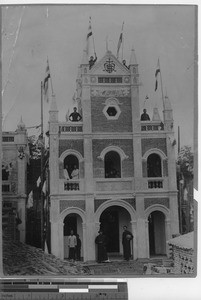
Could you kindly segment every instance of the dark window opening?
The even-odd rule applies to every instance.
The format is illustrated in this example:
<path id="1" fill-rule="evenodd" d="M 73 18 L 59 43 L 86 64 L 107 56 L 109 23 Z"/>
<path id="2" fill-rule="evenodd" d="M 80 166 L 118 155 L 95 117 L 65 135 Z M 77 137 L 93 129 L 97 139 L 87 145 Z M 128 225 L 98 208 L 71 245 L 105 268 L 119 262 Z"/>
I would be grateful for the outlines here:
<path id="1" fill-rule="evenodd" d="M 110 116 L 114 116 L 118 113 L 117 112 L 116 108 L 111 106 L 111 108 L 110 106 L 107 110 L 107 114 Z"/>
<path id="2" fill-rule="evenodd" d="M 2 179 L 3 181 L 7 181 L 9 178 L 9 170 L 4 166 L 2 166 Z"/>
<path id="3" fill-rule="evenodd" d="M 113 151 L 109 151 L 105 156 L 105 178 L 120 178 L 121 176 L 121 161 L 120 156 L 117 152 Z"/>
<path id="4" fill-rule="evenodd" d="M 98 77 L 98 83 L 122 83 L 122 77 Z"/>
<path id="5" fill-rule="evenodd" d="M 148 177 L 162 177 L 162 176 L 161 159 L 159 155 L 157 154 L 152 154 L 148 156 L 147 163 L 147 171 Z"/>
<path id="6" fill-rule="evenodd" d="M 68 177 L 69 175 L 69 179 L 79 179 L 79 163 L 78 158 L 74 155 L 68 155 L 64 160 L 64 169 L 68 170 L 67 171 L 67 172 L 66 176 Z"/>

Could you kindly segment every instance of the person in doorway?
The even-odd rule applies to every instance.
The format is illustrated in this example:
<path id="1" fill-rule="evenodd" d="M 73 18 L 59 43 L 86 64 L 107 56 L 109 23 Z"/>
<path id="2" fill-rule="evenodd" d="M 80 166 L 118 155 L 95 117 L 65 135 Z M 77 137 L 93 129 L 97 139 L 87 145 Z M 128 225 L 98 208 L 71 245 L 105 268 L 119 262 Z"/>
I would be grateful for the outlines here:
<path id="1" fill-rule="evenodd" d="M 71 178 L 74 180 L 79 179 L 79 170 L 75 164 L 74 167 L 74 168 L 71 174 Z"/>
<path id="2" fill-rule="evenodd" d="M 64 178 L 67 180 L 71 179 L 70 178 L 68 170 L 68 166 L 66 165 L 64 169 Z"/>
<path id="3" fill-rule="evenodd" d="M 129 260 L 131 257 L 131 241 L 133 238 L 133 236 L 131 232 L 127 230 L 127 226 L 124 226 L 123 229 L 124 230 L 122 236 L 123 253 L 124 259 L 125 260 L 129 261 Z"/>
<path id="4" fill-rule="evenodd" d="M 73 230 L 71 230 L 70 235 L 68 239 L 69 255 L 69 260 L 70 260 L 74 261 L 75 259 L 75 252 L 77 243 L 77 239 L 75 235 L 74 234 Z"/>
<path id="5" fill-rule="evenodd" d="M 149 115 L 147 114 L 147 110 L 145 109 L 143 109 L 143 114 L 141 116 L 141 121 L 149 121 L 150 119 Z"/>
<path id="6" fill-rule="evenodd" d="M 81 259 L 81 241 L 78 233 L 76 236 L 77 240 L 76 251 L 76 258 L 79 262 Z"/>
<path id="7" fill-rule="evenodd" d="M 107 241 L 107 239 L 105 235 L 104 235 L 102 230 L 99 230 L 99 235 L 96 237 L 95 242 L 97 245 L 98 255 L 97 259 L 98 263 L 106 262 L 110 262 L 109 261 L 106 249 Z"/>
<path id="8" fill-rule="evenodd" d="M 75 122 L 81 121 L 82 117 L 77 111 L 77 109 L 75 106 L 73 109 L 74 111 L 70 114 L 69 119 L 70 121 Z"/>

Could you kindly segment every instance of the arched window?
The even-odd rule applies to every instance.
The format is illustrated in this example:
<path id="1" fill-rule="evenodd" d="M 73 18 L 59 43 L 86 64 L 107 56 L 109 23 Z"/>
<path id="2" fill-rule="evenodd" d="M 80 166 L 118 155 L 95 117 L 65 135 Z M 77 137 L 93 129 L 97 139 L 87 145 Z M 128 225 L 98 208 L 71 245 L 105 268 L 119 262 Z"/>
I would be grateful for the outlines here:
<path id="1" fill-rule="evenodd" d="M 3 164 L 2 167 L 2 179 L 3 181 L 7 181 L 9 178 L 9 171 L 8 167 Z"/>
<path id="2" fill-rule="evenodd" d="M 161 160 L 160 156 L 158 154 L 152 153 L 154 154 L 150 154 L 147 159 L 147 173 L 148 177 L 162 177 L 162 173 Z"/>
<path id="3" fill-rule="evenodd" d="M 120 178 L 121 176 L 121 159 L 119 154 L 115 151 L 111 151 L 107 152 L 104 159 L 105 171 L 105 178 Z"/>
<path id="4" fill-rule="evenodd" d="M 63 168 L 67 170 L 66 174 L 67 172 L 66 176 L 69 176 L 69 179 L 79 179 L 79 162 L 78 158 L 74 155 L 70 154 L 71 155 L 67 155 L 64 160 L 64 164 Z"/>

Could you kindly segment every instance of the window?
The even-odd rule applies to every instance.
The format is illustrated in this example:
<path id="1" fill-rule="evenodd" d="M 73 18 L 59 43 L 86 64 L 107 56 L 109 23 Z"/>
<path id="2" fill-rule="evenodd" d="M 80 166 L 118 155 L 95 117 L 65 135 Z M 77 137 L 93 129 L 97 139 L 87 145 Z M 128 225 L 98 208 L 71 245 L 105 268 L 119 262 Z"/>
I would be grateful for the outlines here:
<path id="1" fill-rule="evenodd" d="M 105 178 L 120 178 L 121 176 L 121 160 L 120 156 L 117 152 L 113 151 L 109 151 L 111 152 L 106 153 L 104 161 L 105 169 Z"/>
<path id="2" fill-rule="evenodd" d="M 122 77 L 98 77 L 98 83 L 122 83 Z"/>
<path id="3" fill-rule="evenodd" d="M 152 154 L 150 154 L 147 159 L 147 173 L 148 177 L 162 177 L 162 176 L 161 159 L 159 155 L 154 153 Z"/>
<path id="4" fill-rule="evenodd" d="M 7 181 L 9 178 L 9 170 L 7 166 L 3 165 L 2 166 L 2 179 L 3 181 Z"/>
<path id="5" fill-rule="evenodd" d="M 79 163 L 78 158 L 74 155 L 71 154 L 67 156 L 66 157 L 64 160 L 64 168 L 65 172 L 64 173 L 64 177 L 67 179 L 72 179 L 76 180 L 79 179 Z"/>
<path id="6" fill-rule="evenodd" d="M 106 111 L 108 115 L 109 116 L 115 116 L 117 113 L 117 111 L 115 107 L 111 106 L 109 107 L 108 107 L 107 111 Z"/>

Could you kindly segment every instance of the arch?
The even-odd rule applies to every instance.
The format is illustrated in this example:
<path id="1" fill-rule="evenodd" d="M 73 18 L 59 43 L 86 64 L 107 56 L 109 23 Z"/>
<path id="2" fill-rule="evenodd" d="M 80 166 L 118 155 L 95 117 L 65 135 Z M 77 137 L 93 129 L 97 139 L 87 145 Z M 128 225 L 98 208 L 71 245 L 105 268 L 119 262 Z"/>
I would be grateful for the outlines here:
<path id="1" fill-rule="evenodd" d="M 122 162 L 123 160 L 128 158 L 128 157 L 125 153 L 120 147 L 116 146 L 109 146 L 103 149 L 98 157 L 99 159 L 104 160 L 106 154 L 111 151 L 114 151 L 117 152 L 120 156 Z"/>
<path id="2" fill-rule="evenodd" d="M 107 201 L 106 201 L 98 207 L 97 211 L 95 213 L 95 222 L 99 222 L 100 217 L 103 211 L 109 207 L 114 206 L 119 206 L 125 208 L 128 212 L 130 214 L 131 220 L 132 221 L 136 220 L 136 213 L 133 207 L 128 203 L 123 200 L 119 199 L 112 199 Z"/>
<path id="3" fill-rule="evenodd" d="M 68 149 L 64 151 L 60 156 L 60 158 L 59 158 L 62 163 L 63 163 L 65 158 L 69 155 L 75 155 L 80 163 L 81 162 L 84 160 L 84 159 L 80 152 L 77 151 L 73 149 Z"/>
<path id="4" fill-rule="evenodd" d="M 143 156 L 143 160 L 147 160 L 148 156 L 151 154 L 158 154 L 161 158 L 162 159 L 164 160 L 168 158 L 167 157 L 163 151 L 157 148 L 153 148 L 148 150 L 147 150 Z"/>
<path id="5" fill-rule="evenodd" d="M 158 204 L 156 204 L 149 206 L 145 211 L 145 216 L 147 220 L 149 216 L 152 212 L 157 211 L 159 211 L 163 213 L 164 213 L 166 220 L 167 222 L 170 218 L 170 210 L 166 207 L 162 205 Z"/>
<path id="6" fill-rule="evenodd" d="M 82 209 L 75 207 L 69 207 L 71 208 L 66 208 L 59 216 L 59 221 L 62 222 L 63 222 L 66 216 L 73 213 L 76 214 L 78 214 L 81 218 L 83 222 L 84 225 L 86 222 L 86 218 L 85 213 Z"/>

